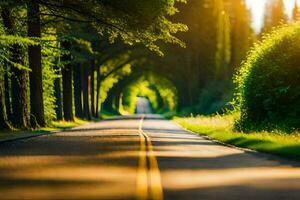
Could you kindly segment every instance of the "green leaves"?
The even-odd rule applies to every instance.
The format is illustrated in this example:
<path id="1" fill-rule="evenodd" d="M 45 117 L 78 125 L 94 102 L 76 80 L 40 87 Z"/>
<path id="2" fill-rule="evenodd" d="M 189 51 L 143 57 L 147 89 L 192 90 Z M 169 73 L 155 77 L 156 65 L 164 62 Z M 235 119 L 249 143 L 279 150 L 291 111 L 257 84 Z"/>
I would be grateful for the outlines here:
<path id="1" fill-rule="evenodd" d="M 299 119 L 300 113 L 300 80 L 299 76 L 300 72 L 300 61 L 299 57 L 300 47 L 300 23 L 275 29 L 269 34 L 265 35 L 263 41 L 259 43 L 252 49 L 242 67 L 235 77 L 235 82 L 238 86 L 235 94 L 237 102 L 239 103 L 242 116 L 238 123 L 241 129 L 246 130 L 259 127 L 258 129 L 274 128 L 290 130 L 294 128 L 300 128 L 300 123 Z"/>
<path id="2" fill-rule="evenodd" d="M 39 43 L 33 38 L 19 36 L 9 35 L 0 35 L 0 43 L 1 47 L 8 47 L 15 44 L 19 45 L 23 47 L 26 47 L 30 45 L 36 45 Z"/>
<path id="3" fill-rule="evenodd" d="M 174 14 L 178 11 L 175 7 L 175 2 L 184 2 L 186 1 L 162 0 L 146 0 L 142 1 L 138 0 L 103 0 L 99 1 L 87 0 L 66 0 L 64 1 L 41 1 L 41 4 L 51 10 L 54 10 L 56 16 L 70 21 L 86 22 L 92 24 L 97 30 L 100 35 L 107 35 L 112 43 L 118 38 L 120 38 L 128 45 L 141 44 L 153 51 L 154 51 L 162 55 L 157 43 L 161 41 L 169 43 L 178 44 L 184 47 L 184 43 L 173 35 L 179 32 L 187 31 L 187 26 L 179 23 L 173 23 L 167 17 Z"/>
<path id="4" fill-rule="evenodd" d="M 10 51 L 9 50 L 13 45 L 17 45 L 21 47 L 21 48 L 25 48 L 29 46 L 30 45 L 35 45 L 39 43 L 35 41 L 35 40 L 31 38 L 18 36 L 10 35 L 6 35 L 2 34 L 4 35 L 0 35 L 0 62 L 3 63 L 7 63 L 17 68 L 22 70 L 26 70 L 30 71 L 29 67 L 19 63 L 13 62 L 11 56 L 12 56 Z"/>

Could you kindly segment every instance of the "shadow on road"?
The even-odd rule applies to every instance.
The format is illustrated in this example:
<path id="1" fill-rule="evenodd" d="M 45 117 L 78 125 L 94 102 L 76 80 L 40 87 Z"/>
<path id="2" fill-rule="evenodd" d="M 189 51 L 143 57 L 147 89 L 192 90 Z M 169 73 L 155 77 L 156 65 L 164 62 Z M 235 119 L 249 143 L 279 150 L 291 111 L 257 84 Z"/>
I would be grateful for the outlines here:
<path id="1" fill-rule="evenodd" d="M 0 144 L 0 198 L 13 199 L 29 198 L 34 199 L 135 199 L 135 194 L 138 160 L 140 152 L 140 140 L 138 130 L 141 116 L 129 116 L 131 117 L 104 121 L 55 134 L 8 143 Z M 166 120 L 150 117 L 143 123 L 143 130 L 151 137 L 160 170 L 165 199 L 175 200 L 196 199 L 299 199 L 300 193 L 300 172 L 299 163 L 285 160 L 259 153 L 246 153 L 238 149 L 226 147 L 185 131 L 176 125 Z"/>

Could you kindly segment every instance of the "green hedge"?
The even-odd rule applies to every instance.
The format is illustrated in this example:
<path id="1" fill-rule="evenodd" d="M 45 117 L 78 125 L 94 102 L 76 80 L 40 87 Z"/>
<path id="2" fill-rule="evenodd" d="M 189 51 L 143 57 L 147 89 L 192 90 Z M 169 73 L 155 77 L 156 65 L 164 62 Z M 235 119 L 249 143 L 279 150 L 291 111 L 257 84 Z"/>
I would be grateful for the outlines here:
<path id="1" fill-rule="evenodd" d="M 239 104 L 241 113 L 241 117 L 236 124 L 238 128 L 244 131 L 261 130 L 272 130 L 277 129 L 291 131 L 300 128 L 300 23 L 296 23 L 291 25 L 282 27 L 275 29 L 269 34 L 264 36 L 263 41 L 255 45 L 248 55 L 240 70 L 235 77 L 235 82 L 237 83 L 236 98 Z"/>

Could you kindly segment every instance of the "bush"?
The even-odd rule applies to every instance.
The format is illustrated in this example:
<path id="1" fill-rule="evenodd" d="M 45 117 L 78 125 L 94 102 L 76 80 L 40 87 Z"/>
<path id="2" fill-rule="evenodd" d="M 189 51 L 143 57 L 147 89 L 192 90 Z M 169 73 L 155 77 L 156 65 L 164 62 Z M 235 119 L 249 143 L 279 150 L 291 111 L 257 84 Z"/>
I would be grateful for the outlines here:
<path id="1" fill-rule="evenodd" d="M 270 34 L 264 36 L 263 41 L 255 45 L 248 55 L 240 70 L 235 77 L 235 81 L 237 88 L 235 95 L 237 101 L 240 107 L 241 116 L 236 124 L 238 128 L 244 131 L 261 130 L 270 130 L 279 129 L 289 131 L 300 128 L 300 22 L 295 24 L 274 29 Z"/>

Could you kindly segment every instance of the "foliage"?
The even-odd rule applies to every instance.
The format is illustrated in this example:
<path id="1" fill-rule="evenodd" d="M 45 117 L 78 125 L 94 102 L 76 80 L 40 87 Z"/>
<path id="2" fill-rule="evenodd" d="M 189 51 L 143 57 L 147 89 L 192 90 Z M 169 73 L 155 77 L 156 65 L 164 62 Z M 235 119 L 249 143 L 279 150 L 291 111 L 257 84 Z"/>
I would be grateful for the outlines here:
<path id="1" fill-rule="evenodd" d="M 171 81 L 157 74 L 152 74 L 148 75 L 149 82 L 154 86 L 157 91 L 158 94 L 157 95 L 161 98 L 163 105 L 160 105 L 160 112 L 162 112 L 175 111 L 177 107 L 177 92 L 176 88 Z"/>
<path id="2" fill-rule="evenodd" d="M 161 76 L 156 74 L 149 73 L 140 78 L 127 87 L 124 91 L 123 96 L 123 103 L 124 107 L 123 109 L 130 113 L 134 113 L 136 106 L 136 97 L 144 97 L 148 99 L 152 107 L 153 111 L 163 113 L 176 110 L 177 96 L 176 89 L 172 83 L 168 80 Z"/>
<path id="3" fill-rule="evenodd" d="M 108 76 L 101 82 L 100 93 L 100 102 L 103 103 L 106 99 L 109 91 L 122 77 L 130 75 L 131 72 L 132 62 L 128 61 L 127 63 L 128 58 L 129 60 L 129 56 L 130 55 L 127 54 L 123 55 L 117 56 L 112 59 L 101 65 L 100 72 L 101 75 L 104 76 L 108 75 L 111 71 L 121 66 L 121 68 L 114 73 Z M 126 62 L 123 61 L 125 60 Z"/>
<path id="4" fill-rule="evenodd" d="M 259 43 L 252 49 L 242 67 L 235 77 L 235 81 L 237 88 L 235 96 L 237 101 L 240 106 L 241 116 L 237 123 L 238 128 L 245 131 L 253 130 L 274 129 L 284 129 L 288 131 L 300 128 L 300 80 L 299 76 L 300 72 L 300 62 L 299 58 L 300 48 L 300 24 L 296 23 L 290 26 L 284 26 L 278 29 L 273 30 L 271 34 L 265 35 L 263 41 Z"/>
<path id="5" fill-rule="evenodd" d="M 9 49 L 12 45 L 17 45 L 24 49 L 30 45 L 33 45 L 38 43 L 31 38 L 19 36 L 9 35 L 4 35 L 3 31 L 0 36 L 0 60 L 3 62 L 9 63 L 10 64 L 17 68 L 22 70 L 26 70 L 30 71 L 30 69 L 26 66 L 19 63 L 17 63 L 11 60 L 11 57 Z"/>
<path id="6" fill-rule="evenodd" d="M 137 97 L 146 97 L 149 101 L 153 109 L 156 110 L 158 107 L 158 99 L 157 95 L 154 90 L 153 91 L 150 87 L 150 85 L 148 81 L 146 81 L 143 77 L 141 78 L 132 84 L 127 87 L 124 91 L 122 101 L 124 110 L 129 113 L 135 113 L 136 107 L 136 103 Z"/>
<path id="7" fill-rule="evenodd" d="M 247 8 L 244 0 L 189 0 L 188 3 L 179 6 L 180 12 L 174 17 L 176 21 L 181 21 L 189 27 L 189 31 L 183 34 L 179 34 L 179 38 L 186 42 L 188 48 L 182 49 L 169 45 L 165 45 L 164 51 L 169 53 L 162 59 L 154 58 L 149 65 L 152 66 L 154 72 L 166 77 L 176 87 L 177 103 L 177 107 L 180 111 L 189 108 L 190 112 L 202 113 L 204 109 L 203 99 L 208 99 L 208 96 L 217 98 L 221 98 L 211 102 L 207 101 L 206 107 L 220 107 L 225 104 L 224 99 L 230 99 L 232 85 L 230 84 L 233 73 L 239 65 L 249 49 L 253 40 L 253 36 L 251 28 L 250 14 Z M 215 95 L 217 89 L 221 94 Z M 220 85 L 227 86 L 218 89 Z M 220 110 L 207 108 L 206 111 L 209 110 Z M 217 101 L 221 104 L 215 105 Z M 210 90 L 211 87 L 216 90 Z"/>
<path id="8" fill-rule="evenodd" d="M 162 54 L 157 44 L 158 41 L 163 41 L 169 43 L 179 44 L 184 47 L 184 43 L 174 36 L 175 33 L 188 30 L 185 25 L 178 23 L 174 23 L 168 20 L 167 16 L 173 15 L 178 11 L 175 7 L 175 2 L 186 2 L 183 0 L 145 0 L 142 2 L 138 0 L 117 0 L 105 0 L 96 2 L 91 0 L 76 0 L 56 1 L 53 0 L 49 1 L 41 1 L 41 5 L 45 6 L 51 10 L 55 10 L 55 15 L 68 20 L 80 22 L 87 22 L 93 25 L 100 34 L 108 35 L 111 42 L 118 38 L 120 38 L 126 43 L 131 45 L 139 43 L 158 53 Z"/>
<path id="9" fill-rule="evenodd" d="M 42 37 L 42 52 L 43 60 L 42 58 L 43 72 L 42 70 L 43 76 L 42 75 L 43 81 L 43 88 L 44 94 L 43 92 L 45 115 L 45 119 L 47 124 L 50 124 L 51 121 L 55 120 L 56 115 L 55 111 L 56 103 L 55 105 L 56 99 L 54 95 L 54 82 L 56 78 L 60 78 L 60 76 L 56 74 L 56 71 L 54 70 L 58 68 L 58 59 L 64 52 L 59 49 L 58 46 L 58 42 L 56 37 L 57 36 L 48 34 Z M 56 31 L 54 30 L 49 29 L 48 32 L 49 33 Z"/>

